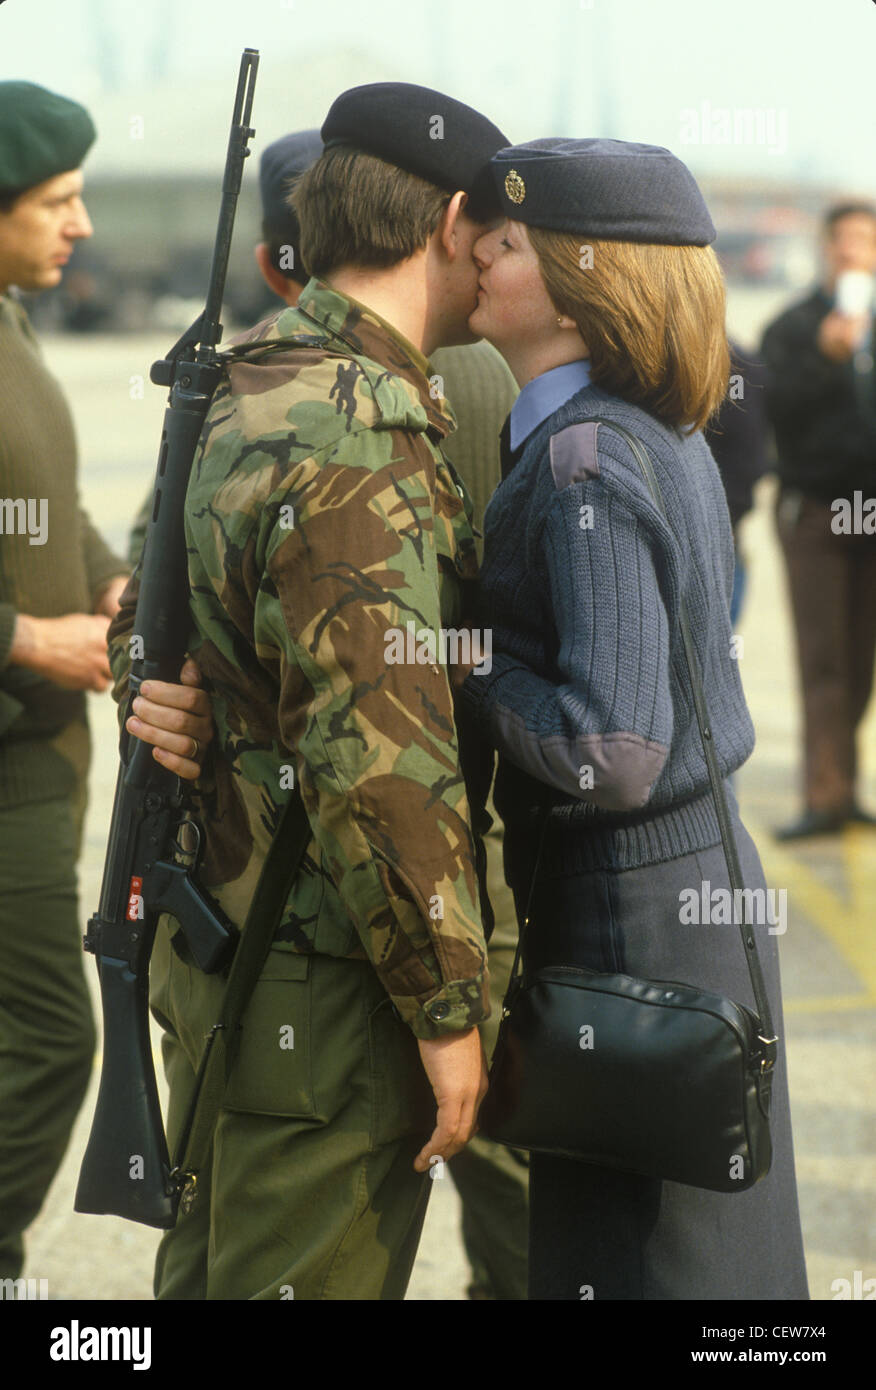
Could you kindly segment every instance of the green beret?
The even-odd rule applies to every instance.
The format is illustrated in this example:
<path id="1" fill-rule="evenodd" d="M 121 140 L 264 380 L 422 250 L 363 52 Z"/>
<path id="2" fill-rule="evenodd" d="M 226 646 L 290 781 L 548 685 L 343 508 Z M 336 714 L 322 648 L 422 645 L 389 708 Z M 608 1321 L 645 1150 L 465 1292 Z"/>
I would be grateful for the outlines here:
<path id="1" fill-rule="evenodd" d="M 0 192 L 25 190 L 60 174 L 79 167 L 96 136 L 96 131 L 89 113 L 78 103 L 30 82 L 4 80 L 0 85 Z"/>

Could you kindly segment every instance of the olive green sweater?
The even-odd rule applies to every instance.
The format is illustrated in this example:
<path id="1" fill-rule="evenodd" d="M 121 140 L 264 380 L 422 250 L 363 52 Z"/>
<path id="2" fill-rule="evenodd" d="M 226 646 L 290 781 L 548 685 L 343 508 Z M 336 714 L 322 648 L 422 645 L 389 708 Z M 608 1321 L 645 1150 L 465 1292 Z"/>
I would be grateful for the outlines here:
<path id="1" fill-rule="evenodd" d="M 110 580 L 128 568 L 104 543 L 78 502 L 76 445 L 72 418 L 60 387 L 46 367 L 23 309 L 9 297 L 0 296 L 0 807 L 41 800 L 62 794 L 81 794 L 88 763 L 88 736 L 84 692 L 69 691 L 8 660 L 18 613 L 44 618 L 91 611 Z"/>
<path id="2" fill-rule="evenodd" d="M 457 421 L 457 430 L 442 443 L 442 449 L 459 473 L 472 498 L 479 562 L 483 556 L 483 517 L 486 506 L 501 478 L 499 434 L 518 394 L 517 385 L 503 358 L 490 344 L 482 341 L 469 346 L 439 349 L 432 355 L 431 364 L 435 372 L 442 377 L 443 393 L 449 401 Z"/>

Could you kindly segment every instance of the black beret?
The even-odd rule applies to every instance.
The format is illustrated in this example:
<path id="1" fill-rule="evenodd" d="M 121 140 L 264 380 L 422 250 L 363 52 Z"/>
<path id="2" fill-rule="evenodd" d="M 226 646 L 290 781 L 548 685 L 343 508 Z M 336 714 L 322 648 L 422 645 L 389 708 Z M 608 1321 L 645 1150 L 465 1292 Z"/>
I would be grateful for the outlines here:
<path id="1" fill-rule="evenodd" d="M 503 149 L 494 155 L 491 167 L 505 216 L 535 227 L 592 236 L 597 239 L 676 245 L 707 245 L 715 240 L 716 231 L 701 192 L 686 165 L 664 147 L 607 139 L 575 139 L 550 137 Z"/>
<path id="2" fill-rule="evenodd" d="M 469 194 L 471 213 L 480 216 L 494 215 L 498 208 L 488 168 L 491 157 L 509 141 L 493 123 L 469 106 L 435 90 L 411 84 L 384 82 L 360 86 L 342 93 L 333 103 L 320 132 L 326 147 L 342 144 L 370 153 L 451 192 L 462 190 Z"/>
<path id="3" fill-rule="evenodd" d="M 89 113 L 78 103 L 30 82 L 0 81 L 0 191 L 26 190 L 59 174 L 79 167 L 96 136 L 96 131 Z"/>

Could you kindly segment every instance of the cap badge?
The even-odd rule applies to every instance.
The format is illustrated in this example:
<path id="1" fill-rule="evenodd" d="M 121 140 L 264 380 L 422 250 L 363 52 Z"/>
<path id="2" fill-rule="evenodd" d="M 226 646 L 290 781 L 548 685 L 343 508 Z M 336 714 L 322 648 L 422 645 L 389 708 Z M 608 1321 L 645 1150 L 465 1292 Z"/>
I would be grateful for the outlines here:
<path id="1" fill-rule="evenodd" d="M 524 200 L 526 192 L 525 184 L 523 179 L 516 170 L 511 169 L 505 177 L 504 186 L 506 194 L 510 201 L 517 205 L 521 204 Z"/>

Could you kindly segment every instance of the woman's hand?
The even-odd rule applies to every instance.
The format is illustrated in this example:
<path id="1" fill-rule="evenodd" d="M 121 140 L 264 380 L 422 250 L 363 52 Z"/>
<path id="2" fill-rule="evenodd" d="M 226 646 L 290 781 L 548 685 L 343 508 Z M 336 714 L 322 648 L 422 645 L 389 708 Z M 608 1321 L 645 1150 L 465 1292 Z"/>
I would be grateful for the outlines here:
<path id="1" fill-rule="evenodd" d="M 154 746 L 153 757 L 164 767 L 186 780 L 194 780 L 200 775 L 206 747 L 213 738 L 214 730 L 209 694 L 201 688 L 202 675 L 195 661 L 188 657 L 182 668 L 179 684 L 150 680 L 143 683 L 140 694 L 133 702 L 134 713 L 126 722 L 126 728 L 132 735 Z"/>
<path id="2" fill-rule="evenodd" d="M 464 629 L 460 631 L 468 631 L 470 635 L 469 648 L 471 658 L 467 661 L 458 661 L 448 666 L 448 674 L 451 687 L 454 694 L 458 692 L 466 679 L 475 669 L 491 659 L 491 646 L 489 641 L 485 642 L 482 630 L 472 628 Z"/>
<path id="3" fill-rule="evenodd" d="M 121 575 L 113 579 L 102 592 L 95 605 L 94 613 L 105 616 L 111 620 L 115 617 L 119 610 L 121 596 L 129 583 L 129 576 Z"/>
<path id="4" fill-rule="evenodd" d="M 460 690 L 462 685 L 468 676 L 475 667 L 476 663 L 470 662 L 468 663 L 457 663 L 449 666 L 448 671 L 451 689 L 455 695 Z"/>

